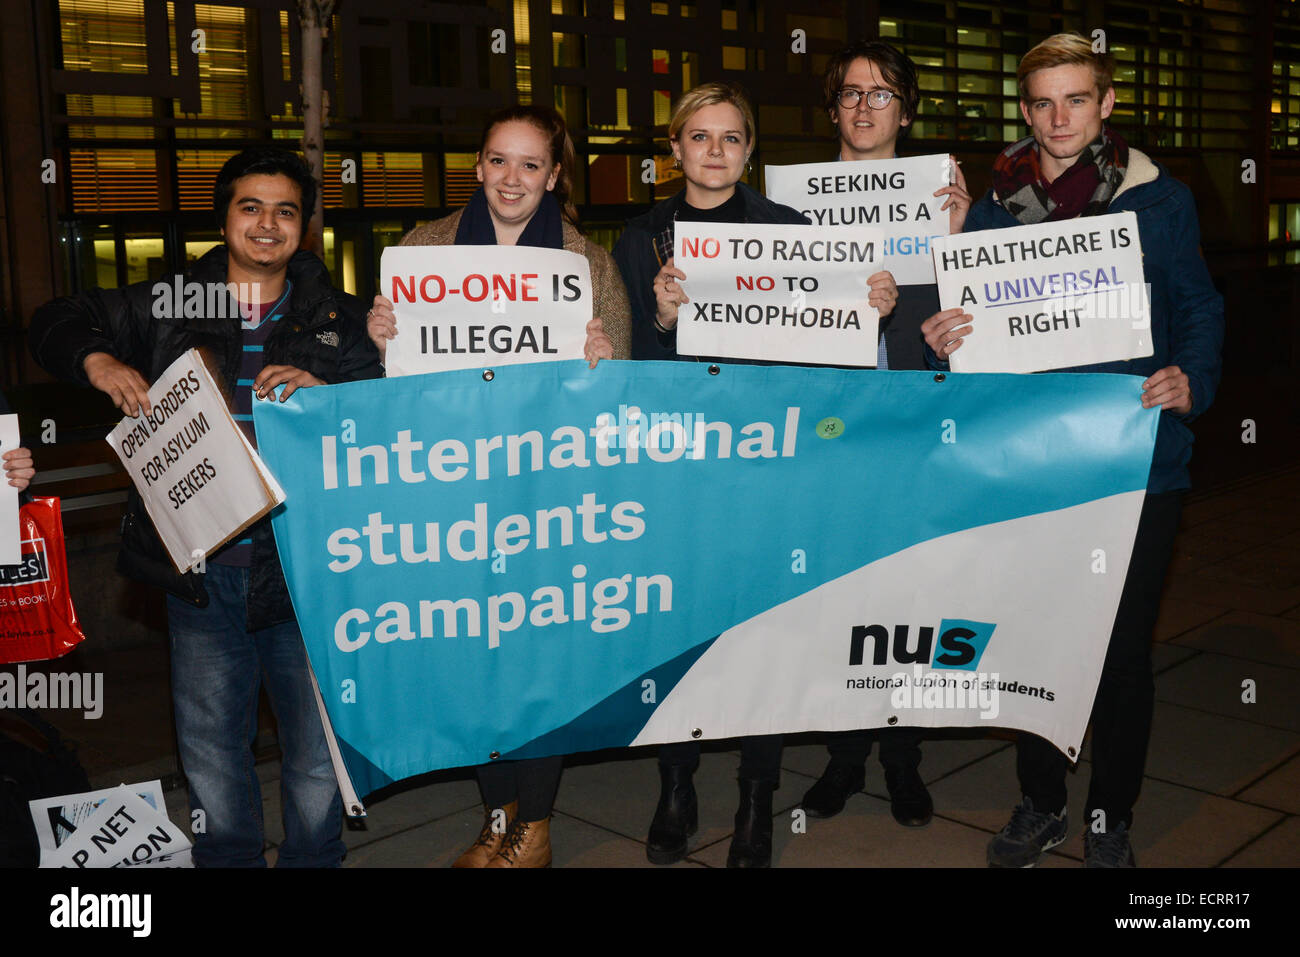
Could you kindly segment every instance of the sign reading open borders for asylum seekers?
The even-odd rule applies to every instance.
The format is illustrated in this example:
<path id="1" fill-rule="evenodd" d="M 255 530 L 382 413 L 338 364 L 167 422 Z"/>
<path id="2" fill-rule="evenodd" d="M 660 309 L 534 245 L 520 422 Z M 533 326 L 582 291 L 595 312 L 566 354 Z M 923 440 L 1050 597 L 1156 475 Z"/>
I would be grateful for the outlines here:
<path id="1" fill-rule="evenodd" d="M 22 559 L 19 513 L 19 491 L 0 477 L 0 566 L 18 565 Z M 19 420 L 16 414 L 0 415 L 0 455 L 21 447 Z"/>
<path id="2" fill-rule="evenodd" d="M 394 303 L 398 335 L 387 344 L 386 373 L 392 376 L 583 357 L 587 323 L 593 318 L 589 262 L 581 255 L 564 250 L 531 247 L 470 245 L 387 247 L 381 257 L 381 292 Z"/>
<path id="3" fill-rule="evenodd" d="M 681 284 L 690 301 L 678 309 L 677 350 L 684 355 L 765 360 L 796 363 L 876 366 L 878 311 L 868 304 L 868 278 L 879 270 L 880 230 L 832 231 L 809 226 L 679 222 L 675 226 L 675 265 L 688 277 Z"/>
<path id="4" fill-rule="evenodd" d="M 266 469 L 229 412 L 226 402 L 197 350 L 190 349 L 169 366 L 149 390 L 151 413 L 125 419 L 105 438 L 119 456 L 176 568 L 184 572 L 201 563 L 206 556 L 284 500 L 284 493 Z"/>
<path id="5" fill-rule="evenodd" d="M 935 283 L 935 273 L 930 246 L 932 239 L 949 233 L 949 213 L 940 209 L 946 197 L 934 197 L 933 192 L 950 184 L 950 158 L 946 155 L 928 155 L 889 160 L 847 161 L 764 167 L 768 198 L 803 212 L 813 224 L 822 227 L 878 227 L 883 233 L 880 268 L 889 270 L 899 285 Z"/>
<path id="6" fill-rule="evenodd" d="M 941 308 L 961 308 L 972 316 L 972 331 L 950 358 L 952 371 L 1029 373 L 1149 356 L 1153 350 L 1150 326 L 1149 291 L 1145 283 L 1136 214 L 1128 212 L 950 236 L 935 240 L 934 254 Z"/>
<path id="7" fill-rule="evenodd" d="M 273 521 L 284 572 L 349 782 L 361 793 L 430 769 L 611 747 L 767 733 L 909 725 L 1011 727 L 1043 735 L 1075 758 L 1089 715 L 1145 492 L 1159 410 L 1142 409 L 1137 376 L 961 376 L 827 369 L 669 362 L 563 363 L 502 367 L 490 381 L 474 370 L 299 390 L 287 402 L 255 406 L 259 442 L 290 497 Z M 1106 554 L 1107 574 L 1093 574 L 1098 548 Z"/>

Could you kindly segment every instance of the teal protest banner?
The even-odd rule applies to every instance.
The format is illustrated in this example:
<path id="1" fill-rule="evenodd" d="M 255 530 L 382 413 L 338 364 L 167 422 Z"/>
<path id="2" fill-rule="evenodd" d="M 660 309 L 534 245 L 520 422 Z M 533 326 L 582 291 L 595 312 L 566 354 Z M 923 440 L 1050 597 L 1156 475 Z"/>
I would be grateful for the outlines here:
<path id="1" fill-rule="evenodd" d="M 704 364 L 602 361 L 594 371 L 575 361 L 313 387 L 255 409 L 259 449 L 288 496 L 273 520 L 284 570 L 344 768 L 341 780 L 361 794 L 422 771 L 504 759 L 696 738 L 884 726 L 1007 726 L 1042 734 L 1075 758 L 1085 728 L 1128 562 L 1154 443 L 1157 412 L 1141 408 L 1138 377 L 1067 375 L 948 375 Z"/>

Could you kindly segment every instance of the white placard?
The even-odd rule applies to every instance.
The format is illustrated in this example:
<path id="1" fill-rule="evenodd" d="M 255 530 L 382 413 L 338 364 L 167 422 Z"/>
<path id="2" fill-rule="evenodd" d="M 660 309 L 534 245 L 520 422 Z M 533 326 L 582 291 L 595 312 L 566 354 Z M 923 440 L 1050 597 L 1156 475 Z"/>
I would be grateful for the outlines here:
<path id="1" fill-rule="evenodd" d="M 191 349 L 169 366 L 149 391 L 151 414 L 125 418 L 107 437 L 133 482 L 160 537 L 178 571 L 185 572 L 284 500 L 284 494 L 230 414 L 224 399 L 197 350 Z"/>
<path id="2" fill-rule="evenodd" d="M 386 247 L 381 258 L 381 293 L 393 302 L 398 335 L 387 344 L 385 374 L 394 376 L 489 366 L 582 358 L 586 339 L 585 326 L 594 317 L 589 263 L 584 256 L 564 250 L 530 247 L 473 245 Z"/>
<path id="3" fill-rule="evenodd" d="M 868 304 L 868 278 L 879 270 L 880 231 L 873 228 L 830 231 L 813 226 L 678 222 L 675 228 L 675 266 L 687 276 L 681 285 L 690 301 L 678 308 L 677 347 L 679 354 L 847 366 L 876 366 L 878 351 L 878 311 Z"/>
<path id="4" fill-rule="evenodd" d="M 934 197 L 933 192 L 950 184 L 950 158 L 946 153 L 887 160 L 847 161 L 765 167 L 765 179 L 768 198 L 803 212 L 815 226 L 827 227 L 876 227 L 883 231 L 881 267 L 890 271 L 899 285 L 935 283 L 935 274 L 931 251 L 932 239 L 949 233 L 949 212 L 940 209 L 947 196 Z"/>
<path id="5" fill-rule="evenodd" d="M 1027 373 L 1150 356 L 1153 351 L 1150 324 L 1149 292 L 1145 283 L 1136 214 L 1128 212 L 1056 222 L 966 233 L 935 240 L 934 253 L 942 309 L 961 308 L 972 316 L 973 329 L 950 359 L 953 371 Z"/>
<path id="6" fill-rule="evenodd" d="M 144 801 L 146 805 L 164 817 L 166 813 L 164 794 L 159 779 L 151 781 L 78 793 L 31 800 L 29 806 L 41 851 L 41 867 L 76 866 L 71 863 L 68 850 L 72 840 L 106 800 L 115 795 L 124 787 Z"/>
<path id="7" fill-rule="evenodd" d="M 168 867 L 192 867 L 190 840 L 167 817 L 164 806 L 154 807 L 126 785 L 109 791 L 59 850 L 56 858 L 46 865 L 65 868 Z"/>
<path id="8" fill-rule="evenodd" d="M 21 555 L 18 490 L 9 484 L 0 467 L 0 566 L 16 565 L 22 560 Z M 16 414 L 0 415 L 0 455 L 21 447 L 19 422 Z"/>

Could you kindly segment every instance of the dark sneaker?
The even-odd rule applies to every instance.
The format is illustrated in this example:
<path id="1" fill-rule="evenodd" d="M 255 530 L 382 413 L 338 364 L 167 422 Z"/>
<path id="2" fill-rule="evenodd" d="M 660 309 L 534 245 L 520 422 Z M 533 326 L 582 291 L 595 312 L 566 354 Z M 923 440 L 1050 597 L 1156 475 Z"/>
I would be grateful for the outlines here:
<path id="1" fill-rule="evenodd" d="M 803 797 L 800 807 L 812 818 L 830 818 L 841 812 L 850 796 L 862 790 L 865 784 L 865 768 L 861 765 L 855 766 L 831 760 L 820 778 Z"/>
<path id="2" fill-rule="evenodd" d="M 923 827 L 929 823 L 933 816 L 933 801 L 917 769 L 913 767 L 903 768 L 885 767 L 886 782 L 891 804 L 891 811 L 896 821 L 901 825 L 908 827 Z"/>
<path id="3" fill-rule="evenodd" d="M 1129 837 L 1127 826 L 1122 823 L 1113 829 L 1096 834 L 1090 827 L 1084 834 L 1084 868 L 1135 868 L 1136 864 Z"/>
<path id="4" fill-rule="evenodd" d="M 1008 868 L 1025 868 L 1034 866 L 1043 852 L 1060 844 L 1065 840 L 1068 826 L 1065 808 L 1057 814 L 1036 811 L 1030 798 L 1026 797 L 1015 810 L 1009 822 L 990 842 L 987 849 L 987 858 L 989 867 Z"/>

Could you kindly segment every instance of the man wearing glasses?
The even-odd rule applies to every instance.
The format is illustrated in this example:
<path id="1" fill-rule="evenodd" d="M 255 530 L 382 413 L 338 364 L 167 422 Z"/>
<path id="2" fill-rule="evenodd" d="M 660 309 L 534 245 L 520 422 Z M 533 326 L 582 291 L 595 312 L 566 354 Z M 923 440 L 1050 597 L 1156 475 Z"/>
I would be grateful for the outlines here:
<path id="1" fill-rule="evenodd" d="M 886 160 L 896 158 L 897 143 L 906 136 L 917 114 L 919 91 L 916 68 L 910 58 L 886 42 L 861 40 L 832 57 L 824 78 L 824 106 L 839 137 L 839 161 Z M 842 811 L 848 798 L 865 786 L 865 765 L 873 739 L 878 739 L 893 816 L 903 826 L 924 827 L 933 816 L 933 802 L 919 774 L 921 729 L 901 727 L 831 733 L 828 737 L 830 760 L 822 776 L 804 796 L 801 805 L 811 817 L 828 818 Z M 920 324 L 939 310 L 937 287 L 932 283 L 900 286 L 898 303 L 890 317 L 882 317 L 877 369 L 927 370 Z M 961 171 L 953 161 L 954 183 L 934 193 L 947 196 L 943 208 L 950 212 L 950 232 L 961 233 L 971 201 Z"/>

